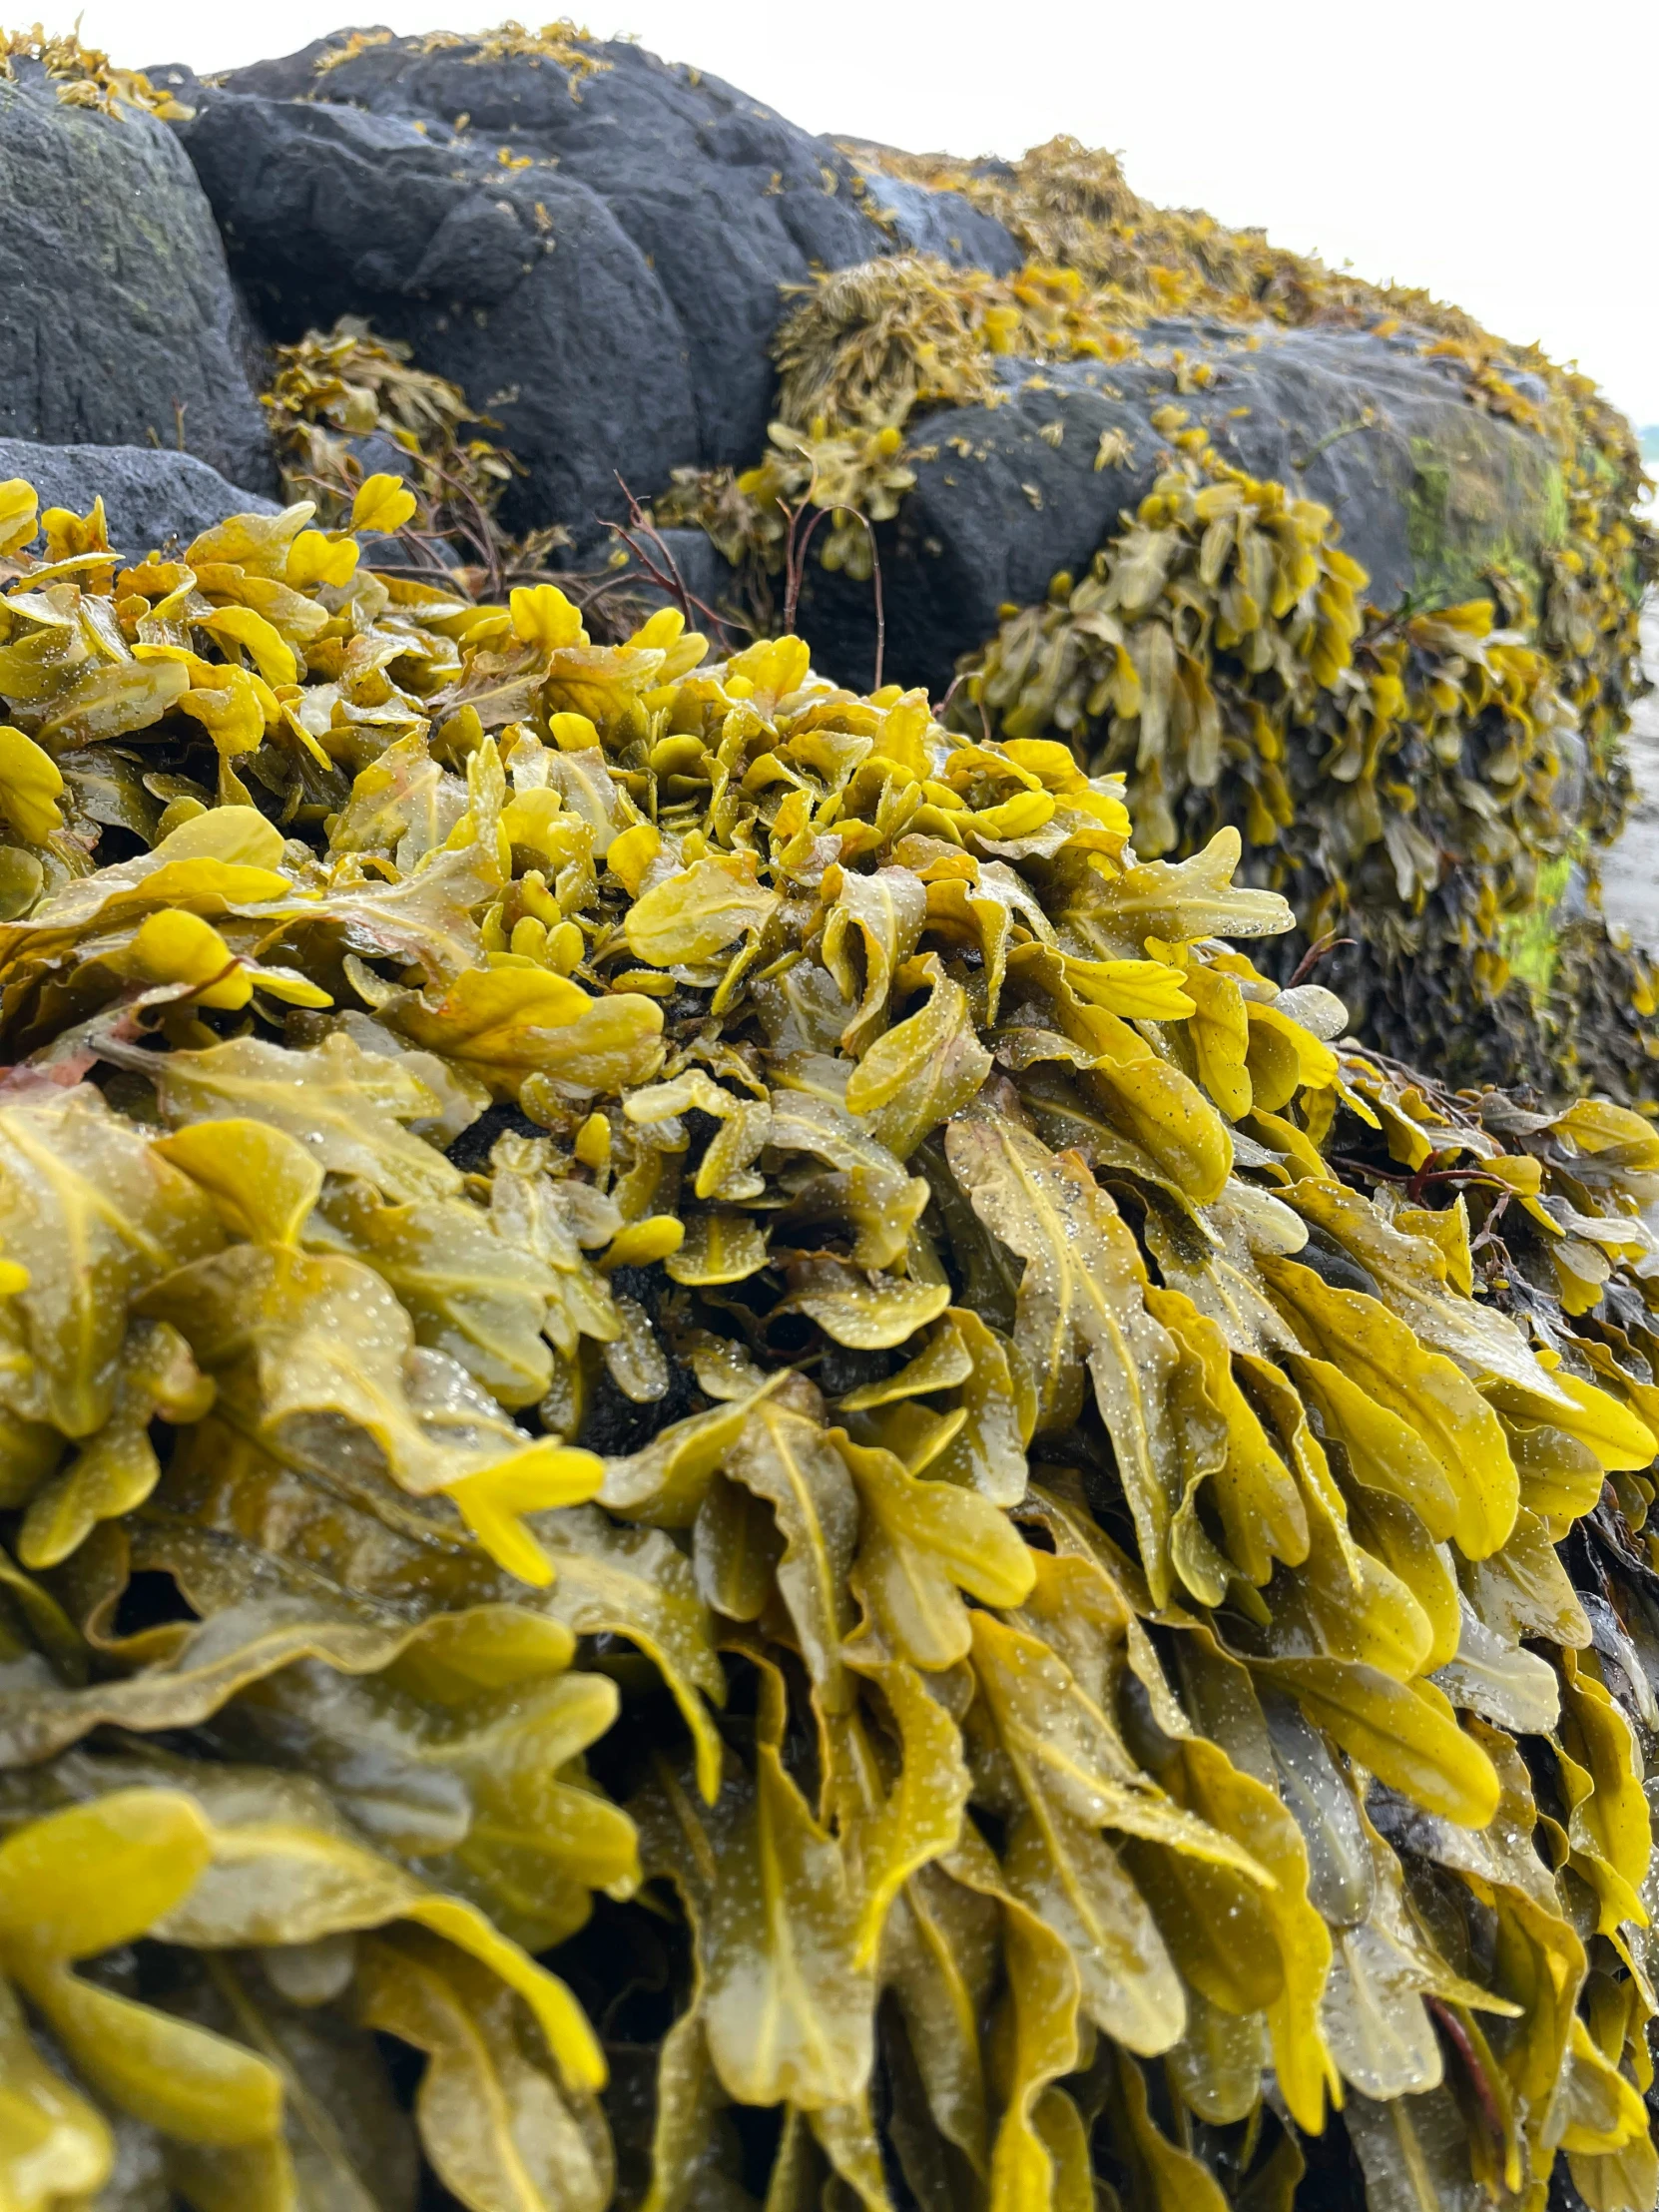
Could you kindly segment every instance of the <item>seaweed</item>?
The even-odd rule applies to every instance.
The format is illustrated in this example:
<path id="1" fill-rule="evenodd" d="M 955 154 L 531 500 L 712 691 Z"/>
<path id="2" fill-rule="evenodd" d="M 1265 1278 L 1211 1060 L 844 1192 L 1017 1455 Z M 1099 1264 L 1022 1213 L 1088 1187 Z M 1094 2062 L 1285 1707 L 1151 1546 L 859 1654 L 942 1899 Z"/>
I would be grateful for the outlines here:
<path id="1" fill-rule="evenodd" d="M 1652 1866 L 1643 1772 L 1657 1733 L 1658 1139 L 1639 1114 L 1593 1099 L 1553 1112 L 1418 1077 L 1356 1040 L 1334 992 L 1254 965 L 1293 920 L 1224 826 L 1184 859 L 1138 853 L 1126 784 L 1051 737 L 955 733 L 917 692 L 839 690 L 789 635 L 716 658 L 673 608 L 607 645 L 551 582 L 491 600 L 364 565 L 414 495 L 376 475 L 332 530 L 306 501 L 129 561 L 103 527 L 0 484 L 0 2193 L 41 2210 L 129 2186 L 186 2206 L 410 2205 L 437 2188 L 468 2207 L 914 2206 L 1259 2205 L 1362 2175 L 1374 2201 L 1651 2203 Z M 1316 517 L 1183 474 L 1140 527 L 1186 559 L 1190 500 L 1265 530 L 1311 611 L 1260 602 L 1321 681 L 1362 649 L 1354 586 Z"/>
<path id="2" fill-rule="evenodd" d="M 1285 889 L 1302 928 L 1284 972 L 1320 937 L 1350 937 L 1358 948 L 1335 971 L 1388 1049 L 1407 1056 L 1450 1038 L 1463 1080 L 1532 1083 L 1559 1097 L 1590 1081 L 1631 1102 L 1651 1096 L 1653 980 L 1642 957 L 1610 939 L 1597 917 L 1596 854 L 1619 833 L 1631 793 L 1620 742 L 1643 691 L 1637 611 L 1659 570 L 1659 542 L 1636 510 L 1645 480 L 1633 431 L 1587 379 L 1415 289 L 1371 284 L 1193 211 L 1160 211 L 1133 194 L 1114 156 L 1057 138 L 1012 165 L 878 151 L 880 168 L 927 188 L 960 193 L 1004 224 L 1031 259 L 1009 279 L 903 253 L 818 277 L 778 333 L 779 413 L 768 454 L 750 470 L 680 471 L 654 509 L 661 519 L 701 524 L 742 571 L 759 621 L 775 620 L 775 579 L 800 536 L 827 568 L 871 577 L 875 524 L 898 513 L 933 411 L 968 401 L 997 405 L 996 357 L 1123 359 L 1157 318 L 1195 314 L 1251 330 L 1306 325 L 1367 329 L 1456 363 L 1466 404 L 1535 432 L 1541 445 L 1542 526 L 1520 552 L 1497 531 L 1452 543 L 1453 467 L 1444 455 L 1420 454 L 1405 519 L 1420 590 L 1406 606 L 1367 604 L 1369 579 L 1341 552 L 1332 520 L 1290 484 L 1253 485 L 1223 465 L 1178 402 L 1205 364 L 1176 364 L 1170 403 L 1159 410 L 1176 470 L 1094 555 L 1090 576 L 1056 575 L 1046 602 L 1009 609 L 998 634 L 963 662 L 951 719 L 970 731 L 983 711 L 1012 735 L 1053 730 L 1088 769 L 1134 767 L 1137 823 L 1148 850 L 1191 854 L 1225 822 L 1249 839 L 1252 878 Z M 1174 503 L 1232 496 L 1180 483 L 1181 474 L 1244 484 L 1242 510 L 1312 536 L 1322 577 L 1341 564 L 1364 621 L 1335 669 L 1260 660 L 1270 629 L 1216 622 L 1214 563 L 1227 525 L 1216 519 L 1202 558 L 1195 530 L 1157 605 L 1135 603 L 1134 641 L 1183 683 L 1147 724 L 1117 703 L 1104 673 L 1118 648 L 1095 632 L 1097 608 Z M 800 507 L 824 511 L 830 527 L 796 530 Z"/>
<path id="3" fill-rule="evenodd" d="M 0 31 L 0 80 L 16 78 L 16 64 L 32 65 L 54 86 L 61 105 L 93 109 L 119 120 L 125 108 L 147 112 L 164 121 L 188 120 L 192 111 L 152 84 L 144 73 L 115 66 L 104 51 L 84 45 L 76 32 L 49 35 L 38 22 L 30 31 Z"/>

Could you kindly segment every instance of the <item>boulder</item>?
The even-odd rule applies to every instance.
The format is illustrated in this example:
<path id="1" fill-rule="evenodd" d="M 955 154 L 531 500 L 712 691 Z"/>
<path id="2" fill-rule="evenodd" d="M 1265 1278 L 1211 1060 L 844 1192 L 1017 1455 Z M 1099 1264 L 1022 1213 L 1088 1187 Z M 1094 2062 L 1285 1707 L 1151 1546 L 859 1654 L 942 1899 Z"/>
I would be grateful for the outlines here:
<path id="1" fill-rule="evenodd" d="M 1389 610 L 1409 596 L 1444 603 L 1469 594 L 1493 560 L 1530 558 L 1559 533 L 1563 511 L 1560 465 L 1551 443 L 1528 427 L 1471 405 L 1462 362 L 1425 354 L 1420 333 L 1160 321 L 1144 329 L 1138 354 L 1119 363 L 1002 361 L 1003 403 L 941 411 L 911 426 L 916 482 L 894 522 L 880 528 L 888 678 L 943 690 L 958 658 L 994 634 L 1002 606 L 1041 600 L 1057 571 L 1079 572 L 1169 463 L 1172 430 L 1151 419 L 1173 405 L 1206 428 L 1220 454 L 1257 478 L 1278 480 L 1334 510 L 1348 551 L 1369 570 L 1373 602 Z M 801 622 L 826 665 L 844 683 L 868 681 L 875 641 L 871 590 L 810 566 Z"/>
<path id="2" fill-rule="evenodd" d="M 616 474 L 645 491 L 699 446 L 684 334 L 648 265 L 595 192 L 551 169 L 506 171 L 475 150 L 433 145 L 406 118 L 227 93 L 209 97 L 188 141 L 252 299 L 274 337 L 291 338 L 348 310 L 365 315 L 380 334 L 411 341 L 419 364 L 459 383 L 525 465 L 513 522 L 564 521 L 575 529 L 620 504 Z"/>
<path id="3" fill-rule="evenodd" d="M 241 488 L 191 454 L 129 445 L 47 445 L 0 437 L 0 481 L 21 478 L 34 485 L 43 507 L 63 507 L 84 515 L 102 495 L 112 546 L 134 558 L 176 537 L 183 545 L 233 512 L 275 513 L 276 503 L 257 492 Z"/>
<path id="4" fill-rule="evenodd" d="M 429 48 L 418 38 L 362 44 L 360 34 L 336 66 L 321 68 L 340 40 L 190 90 L 199 112 L 182 132 L 256 311 L 272 335 L 287 339 L 348 309 L 412 345 L 419 364 L 458 381 L 529 470 L 508 519 L 590 529 L 595 515 L 621 512 L 618 473 L 644 498 L 679 464 L 746 463 L 764 446 L 775 377 L 767 347 L 784 305 L 780 287 L 892 249 L 893 238 L 859 208 L 852 165 L 831 147 L 722 83 L 619 42 L 585 48 L 594 72 L 567 69 L 549 53 L 499 53 L 497 41 Z"/>
<path id="5" fill-rule="evenodd" d="M 190 164 L 169 127 L 141 109 L 123 106 L 117 115 L 63 103 L 38 63 L 19 59 L 0 92 L 0 436 L 68 443 L 185 446 L 235 481 L 271 487 L 275 477 L 266 431 L 250 374 L 251 332 L 235 292 L 214 218 Z"/>

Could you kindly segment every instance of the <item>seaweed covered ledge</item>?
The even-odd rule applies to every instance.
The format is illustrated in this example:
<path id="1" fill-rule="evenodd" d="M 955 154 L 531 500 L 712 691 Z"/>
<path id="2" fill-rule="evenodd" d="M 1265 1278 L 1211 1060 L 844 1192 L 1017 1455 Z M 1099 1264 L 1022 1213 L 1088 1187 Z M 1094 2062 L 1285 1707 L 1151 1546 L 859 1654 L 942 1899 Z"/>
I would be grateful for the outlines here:
<path id="1" fill-rule="evenodd" d="M 1235 830 L 1185 859 L 1138 861 L 1122 787 L 1051 738 L 954 735 L 917 692 L 836 690 L 790 636 L 717 660 L 672 608 L 606 645 L 551 583 L 491 603 L 366 569 L 355 536 L 403 526 L 411 496 L 375 475 L 333 531 L 302 503 L 138 559 L 15 481 L 0 493 L 0 2203 L 27 2212 L 336 2208 L 688 2212 L 1372 2206 L 1651 2205 L 1652 1883 L 1644 1761 L 1659 1723 L 1655 1496 L 1659 1138 L 1638 1114 L 1590 1099 L 1549 1114 L 1492 1091 L 1451 1093 L 1367 1049 L 1318 980 L 1270 981 L 1247 950 L 1291 925 L 1280 894 L 1238 885 Z"/>

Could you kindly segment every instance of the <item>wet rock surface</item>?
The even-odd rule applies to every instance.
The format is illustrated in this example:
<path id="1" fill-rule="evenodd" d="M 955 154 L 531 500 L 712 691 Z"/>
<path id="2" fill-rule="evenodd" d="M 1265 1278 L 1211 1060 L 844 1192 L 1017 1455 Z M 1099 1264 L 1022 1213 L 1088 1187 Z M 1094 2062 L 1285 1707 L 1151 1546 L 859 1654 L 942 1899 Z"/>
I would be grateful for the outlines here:
<path id="1" fill-rule="evenodd" d="M 273 462 L 252 375 L 252 334 L 234 288 L 212 212 L 172 130 L 153 116 L 130 107 L 115 115 L 64 104 L 38 64 L 19 60 L 0 90 L 0 435 L 54 443 L 183 445 L 234 481 L 262 490 L 274 484 Z"/>
<path id="2" fill-rule="evenodd" d="M 232 511 L 276 512 L 275 501 L 234 483 L 189 453 L 123 445 L 71 444 L 51 447 L 13 438 L 0 438 L 0 481 L 20 477 L 35 486 L 43 507 L 62 507 L 84 514 L 102 496 L 112 545 L 134 557 L 176 538 L 182 546 Z"/>
<path id="3" fill-rule="evenodd" d="M 955 264 L 984 269 L 994 276 L 1006 275 L 1020 268 L 1024 253 L 1005 227 L 961 194 L 927 188 L 887 175 L 878 168 L 860 163 L 860 173 L 866 189 L 865 206 L 873 206 L 879 218 L 905 251 L 933 256 Z"/>
<path id="4" fill-rule="evenodd" d="M 349 309 L 414 345 L 421 364 L 460 382 L 529 471 L 514 497 L 520 520 L 589 529 L 594 515 L 622 512 L 618 473 L 645 497 L 678 465 L 747 462 L 764 443 L 774 387 L 769 345 L 791 283 L 891 251 L 910 232 L 961 260 L 1014 251 L 1005 231 L 963 202 L 941 210 L 914 187 L 883 188 L 896 210 L 892 232 L 863 212 L 861 183 L 845 156 L 731 86 L 621 42 L 591 44 L 593 74 L 572 73 L 544 54 L 492 58 L 472 43 L 429 50 L 417 39 L 370 44 L 319 72 L 332 41 L 228 76 L 219 88 L 180 83 L 199 112 L 181 131 L 268 332 L 282 339 Z"/>
<path id="5" fill-rule="evenodd" d="M 1419 336 L 1311 328 L 1249 333 L 1226 323 L 1168 321 L 1145 331 L 1143 356 L 1121 362 L 1005 363 L 1006 401 L 939 412 L 917 427 L 916 487 L 882 535 L 888 678 L 944 690 L 958 657 L 994 632 L 1003 605 L 1041 600 L 1059 570 L 1080 571 L 1171 462 L 1173 422 L 1152 419 L 1174 405 L 1186 423 L 1204 425 L 1224 460 L 1331 508 L 1347 549 L 1370 573 L 1370 597 L 1381 607 L 1471 592 L 1493 557 L 1532 555 L 1558 524 L 1559 464 L 1541 436 L 1470 406 L 1460 363 L 1423 357 Z M 846 683 L 869 681 L 874 647 L 873 593 L 813 569 L 802 604 L 825 659 Z"/>

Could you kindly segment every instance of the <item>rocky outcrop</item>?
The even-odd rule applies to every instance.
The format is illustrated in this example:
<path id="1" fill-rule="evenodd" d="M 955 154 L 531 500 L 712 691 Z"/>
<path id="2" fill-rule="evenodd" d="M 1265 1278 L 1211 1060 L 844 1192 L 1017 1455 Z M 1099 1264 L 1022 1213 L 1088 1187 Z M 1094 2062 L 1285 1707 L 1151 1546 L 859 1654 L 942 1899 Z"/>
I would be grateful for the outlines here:
<path id="1" fill-rule="evenodd" d="M 181 67 L 151 74 L 192 112 L 178 127 L 226 242 L 191 247 L 234 350 L 238 281 L 267 339 L 303 348 L 376 335 L 450 396 L 448 438 L 481 428 L 501 459 L 471 528 L 431 460 L 431 531 L 498 577 L 574 567 L 600 622 L 672 595 L 776 625 L 788 612 L 826 670 L 857 689 L 882 679 L 946 694 L 956 728 L 1061 737 L 1094 764 L 1130 772 L 1147 850 L 1190 852 L 1224 819 L 1249 830 L 1251 868 L 1294 897 L 1310 931 L 1365 938 L 1397 1008 L 1402 1050 L 1441 1028 L 1477 957 L 1479 1004 L 1453 1020 L 1485 1039 L 1487 1000 L 1511 1008 L 1481 1069 L 1573 1067 L 1569 938 L 1602 956 L 1592 853 L 1616 829 L 1625 793 L 1618 751 L 1634 662 L 1634 594 L 1659 557 L 1626 515 L 1635 462 L 1627 431 L 1584 383 L 1423 296 L 1379 289 L 1193 214 L 1140 201 L 1112 158 L 1058 139 L 1013 163 L 963 163 L 814 137 L 732 87 L 624 44 L 511 26 L 470 38 L 346 31 L 208 86 Z M 1255 485 L 1206 493 L 1252 506 L 1235 535 L 1242 632 L 1212 606 L 1228 532 L 1163 541 L 1168 514 L 1136 512 L 1174 460 L 1179 487 L 1235 468 Z M 1264 646 L 1251 583 L 1283 533 L 1318 552 L 1342 592 L 1296 584 L 1297 639 Z M 1108 601 L 1147 619 L 1146 725 L 1093 664 Z M 676 583 L 611 542 L 630 493 L 681 526 Z M 127 196 L 170 249 L 207 220 L 190 192 L 185 216 L 140 181 Z M 139 376 L 99 374 L 129 400 L 147 389 L 146 325 L 106 270 L 98 305 L 138 330 Z M 317 400 L 333 431 L 423 433 L 413 415 L 343 405 Z M 166 424 L 83 426 L 68 403 L 29 435 L 168 439 Z M 117 143 L 111 118 L 61 111 L 25 82 L 37 122 Z M 185 174 L 153 116 L 125 125 L 124 159 L 170 154 L 169 192 Z M 169 305 L 167 375 L 187 374 L 194 323 Z M 782 574 L 792 512 L 816 535 L 788 575 Z M 127 211 L 93 213 L 91 230 L 120 245 Z M 1652 1058 L 1645 1031 L 1626 1023 L 1633 1070 Z M 1612 980 L 1644 1022 L 1650 987 Z M 1141 560 L 1138 582 L 1120 595 L 1112 565 Z M 400 467 L 383 435 L 363 467 Z M 1224 665 L 1249 632 L 1249 667 Z"/>
<path id="2" fill-rule="evenodd" d="M 148 113 L 125 106 L 118 115 L 64 104 L 38 64 L 19 60 L 0 90 L 0 436 L 103 445 L 179 444 L 238 483 L 264 487 L 275 481 L 269 446 L 249 370 L 250 333 L 235 293 L 211 210 L 171 129 Z"/>
<path id="3" fill-rule="evenodd" d="M 234 483 L 189 453 L 123 445 L 68 444 L 59 447 L 0 437 L 0 481 L 20 478 L 35 486 L 42 508 L 63 507 L 83 515 L 102 496 L 111 544 L 134 558 L 175 538 L 183 545 L 233 511 L 276 512 L 275 502 Z"/>
<path id="4" fill-rule="evenodd" d="M 914 427 L 916 486 L 882 536 L 888 677 L 943 690 L 957 658 L 993 634 L 1003 605 L 1041 600 L 1057 571 L 1079 572 L 1168 465 L 1178 427 L 1204 425 L 1223 459 L 1329 506 L 1342 527 L 1344 547 L 1369 571 L 1371 599 L 1381 608 L 1468 596 L 1494 560 L 1531 558 L 1561 530 L 1560 461 L 1546 440 L 1528 428 L 1471 406 L 1463 363 L 1425 355 L 1420 334 L 1332 329 L 1249 329 L 1209 322 L 1162 322 L 1144 330 L 1140 355 L 1117 363 L 1005 361 L 1003 403 L 938 412 Z M 820 653 L 845 682 L 867 681 L 875 643 L 872 592 L 813 568 L 802 607 Z"/>
<path id="5" fill-rule="evenodd" d="M 783 308 L 782 287 L 888 251 L 903 238 L 904 206 L 890 231 L 864 211 L 862 182 L 844 155 L 724 83 L 622 43 L 585 45 L 572 67 L 543 52 L 499 54 L 485 44 L 386 40 L 339 53 L 337 40 L 190 91 L 199 113 L 182 131 L 256 310 L 274 337 L 289 338 L 348 309 L 413 345 L 420 364 L 459 382 L 529 471 L 516 493 L 517 519 L 588 529 L 595 515 L 621 512 L 618 474 L 644 497 L 677 465 L 747 462 L 764 444 L 774 385 L 769 343 Z M 895 198 L 939 228 L 931 247 L 969 261 L 1007 235 L 964 203 L 942 215 L 905 187 Z"/>

